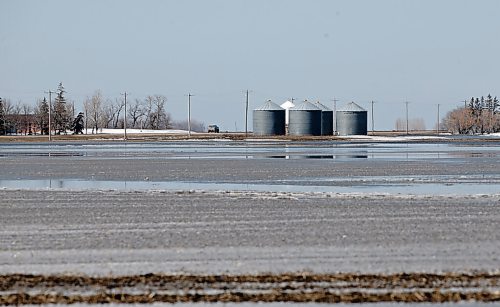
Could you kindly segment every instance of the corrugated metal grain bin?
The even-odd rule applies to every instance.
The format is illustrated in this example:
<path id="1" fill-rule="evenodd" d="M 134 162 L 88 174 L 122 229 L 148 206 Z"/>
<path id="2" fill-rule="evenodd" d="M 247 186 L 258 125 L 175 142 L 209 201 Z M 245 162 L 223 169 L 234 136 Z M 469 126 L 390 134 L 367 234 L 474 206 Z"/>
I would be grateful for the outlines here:
<path id="1" fill-rule="evenodd" d="M 367 111 L 362 108 L 354 102 L 350 102 L 345 107 L 341 108 L 336 111 L 336 129 L 339 135 L 367 135 Z"/>
<path id="2" fill-rule="evenodd" d="M 330 109 L 318 101 L 313 104 L 320 109 L 321 109 L 322 113 L 321 114 L 321 135 L 332 135 L 333 133 L 333 110 Z"/>
<path id="3" fill-rule="evenodd" d="M 317 136 L 321 135 L 321 109 L 315 106 L 311 103 L 306 100 L 304 102 L 296 104 L 297 105 L 289 110 L 289 118 L 288 131 L 289 135 L 294 135 L 301 136 L 310 135 Z"/>
<path id="4" fill-rule="evenodd" d="M 260 107 L 253 110 L 253 131 L 254 135 L 285 135 L 285 110 L 276 104 L 269 100 L 264 103 L 265 104 Z"/>

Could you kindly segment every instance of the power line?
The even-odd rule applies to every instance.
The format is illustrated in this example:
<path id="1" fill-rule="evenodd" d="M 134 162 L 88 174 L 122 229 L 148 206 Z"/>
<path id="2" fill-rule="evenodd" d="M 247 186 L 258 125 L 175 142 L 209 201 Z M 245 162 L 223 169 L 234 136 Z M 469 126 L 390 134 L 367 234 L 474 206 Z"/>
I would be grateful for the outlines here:
<path id="1" fill-rule="evenodd" d="M 190 93 L 186 96 L 188 96 L 188 137 L 192 136 L 191 135 L 191 97 L 193 96 L 195 96 Z"/>
<path id="2" fill-rule="evenodd" d="M 124 95 L 124 140 L 127 140 L 127 93 L 126 91 L 122 94 L 121 92 L 121 95 Z"/>
<path id="3" fill-rule="evenodd" d="M 436 131 L 437 129 L 437 133 L 439 136 L 440 124 L 440 104 L 437 104 L 437 126 Z"/>
<path id="4" fill-rule="evenodd" d="M 49 94 L 49 107 L 48 114 L 49 112 L 48 127 L 49 125 L 48 129 L 49 129 L 48 133 L 49 139 L 49 143 L 52 140 L 51 135 L 51 111 L 52 107 L 51 102 L 51 94 L 57 92 L 49 90 L 44 92 Z"/>
<path id="5" fill-rule="evenodd" d="M 374 133 L 374 103 L 375 103 L 372 99 L 371 104 L 371 116 L 372 134 Z"/>
<path id="6" fill-rule="evenodd" d="M 333 102 L 333 134 L 335 135 L 337 134 L 337 130 L 336 123 L 337 125 L 336 119 L 337 121 L 336 113 L 337 105 L 337 101 L 340 101 L 334 97 L 332 100 Z"/>
<path id="7" fill-rule="evenodd" d="M 408 111 L 408 106 L 409 102 L 407 101 L 405 101 L 406 109 L 406 133 L 408 136 L 409 132 L 409 126 Z"/>
<path id="8" fill-rule="evenodd" d="M 245 118 L 245 137 L 248 137 L 248 116 L 249 98 L 249 91 L 247 88 L 246 93 L 246 101 Z"/>

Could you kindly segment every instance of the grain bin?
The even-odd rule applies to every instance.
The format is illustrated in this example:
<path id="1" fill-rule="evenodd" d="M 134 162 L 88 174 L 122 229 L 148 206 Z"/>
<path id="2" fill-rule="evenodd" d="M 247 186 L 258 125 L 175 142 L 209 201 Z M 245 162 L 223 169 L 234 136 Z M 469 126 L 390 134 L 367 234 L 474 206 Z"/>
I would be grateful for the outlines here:
<path id="1" fill-rule="evenodd" d="M 260 107 L 253 110 L 253 131 L 254 135 L 285 135 L 285 110 L 270 100 L 267 100 L 265 104 Z"/>
<path id="2" fill-rule="evenodd" d="M 317 136 L 321 135 L 321 109 L 315 106 L 311 103 L 306 100 L 301 103 L 296 104 L 294 108 L 290 108 L 289 113 L 289 118 L 288 131 L 289 135 L 294 135 L 301 136 L 310 135 Z"/>
<path id="3" fill-rule="evenodd" d="M 332 135 L 333 133 L 333 110 L 330 109 L 318 101 L 317 102 L 313 104 L 320 109 L 321 109 L 321 135 Z"/>
<path id="4" fill-rule="evenodd" d="M 341 108 L 336 111 L 336 129 L 339 135 L 367 135 L 367 111 L 362 108 L 354 102 L 351 102 L 342 108 Z"/>

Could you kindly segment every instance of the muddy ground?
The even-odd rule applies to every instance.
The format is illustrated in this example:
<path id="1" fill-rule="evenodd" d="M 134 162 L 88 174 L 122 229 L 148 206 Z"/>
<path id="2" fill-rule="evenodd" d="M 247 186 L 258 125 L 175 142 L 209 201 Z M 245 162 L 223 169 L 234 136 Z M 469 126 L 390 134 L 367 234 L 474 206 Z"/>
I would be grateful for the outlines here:
<path id="1" fill-rule="evenodd" d="M 155 274 L 115 277 L 94 277 L 62 275 L 43 276 L 39 275 L 12 275 L 0 276 L 0 305 L 40 304 L 111 303 L 143 303 L 216 302 L 235 303 L 247 302 L 342 303 L 381 302 L 403 302 L 407 303 L 430 302 L 438 303 L 471 301 L 482 302 L 500 302 L 500 292 L 496 291 L 500 285 L 500 274 L 409 274 L 377 275 L 333 274 L 323 275 L 302 273 L 298 274 L 264 275 L 161 275 Z"/>
<path id="2" fill-rule="evenodd" d="M 0 189 L 0 272 L 3 289 L 1 304 L 105 302 L 264 301 L 328 302 L 413 301 L 462 301 L 471 299 L 485 302 L 498 300 L 498 273 L 500 269 L 500 191 L 497 179 L 500 175 L 499 151 L 492 143 L 448 149 L 447 145 L 430 148 L 393 146 L 368 148 L 369 153 L 363 158 L 342 151 L 339 159 L 277 159 L 264 155 L 258 146 L 207 144 L 197 146 L 178 144 L 184 150 L 152 147 L 131 149 L 121 145 L 100 151 L 100 144 L 69 144 L 29 147 L 6 145 L 0 149 L 0 179 L 60 179 L 212 182 L 281 184 L 283 179 L 291 179 L 304 186 L 329 178 L 342 178 L 340 184 L 352 184 L 351 178 L 365 179 L 375 175 L 384 178 L 449 178 L 451 184 L 467 187 L 462 178 L 486 185 L 491 192 L 479 195 L 471 191 L 461 195 L 357 193 L 351 194 L 302 192 L 263 192 L 216 190 L 163 190 L 133 190 L 41 188 L 35 189 L 21 186 Z M 124 277 L 117 284 L 127 279 L 141 280 L 152 276 L 205 278 L 235 278 L 242 281 L 232 285 L 204 281 L 171 288 L 175 292 L 164 292 L 142 285 L 118 292 L 93 288 L 97 280 Z M 301 279 L 304 274 L 316 278 L 347 276 L 358 282 L 362 276 L 372 276 L 367 289 L 353 284 L 348 293 L 327 281 L 305 285 Z M 407 276 L 413 281 L 424 280 L 429 280 L 436 273 L 441 283 L 406 287 L 398 276 Z M 257 294 L 242 280 L 250 276 L 271 276 L 273 282 L 260 281 Z M 295 154 L 296 147 L 288 148 L 273 144 L 286 155 Z M 307 144 L 313 154 L 324 155 L 321 146 Z M 446 283 L 449 276 L 457 276 L 464 284 Z M 84 282 L 76 288 L 68 279 L 81 278 Z M 342 148 L 326 144 L 333 156 Z M 298 155 L 310 155 L 306 152 L 299 148 Z M 388 279 L 397 280 L 392 288 Z M 32 280 L 42 282 L 31 287 Z M 295 276 L 286 283 L 281 279 Z M 73 155 L 83 147 L 83 154 Z M 351 151 L 358 152 L 356 144 Z"/>

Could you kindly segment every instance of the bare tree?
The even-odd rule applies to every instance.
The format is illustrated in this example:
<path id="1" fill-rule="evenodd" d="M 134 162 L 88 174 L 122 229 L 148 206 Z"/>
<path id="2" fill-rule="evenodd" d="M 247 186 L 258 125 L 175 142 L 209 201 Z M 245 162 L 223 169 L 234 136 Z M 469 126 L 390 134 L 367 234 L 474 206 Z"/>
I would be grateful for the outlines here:
<path id="1" fill-rule="evenodd" d="M 22 109 L 22 124 L 23 130 L 25 135 L 29 134 L 30 135 L 33 133 L 32 128 L 33 123 L 31 119 L 32 119 L 32 108 L 29 104 L 23 103 L 21 107 Z"/>
<path id="2" fill-rule="evenodd" d="M 116 129 L 120 120 L 120 115 L 124 107 L 124 100 L 116 98 L 113 102 L 109 99 L 105 100 L 102 107 L 103 111 L 102 117 L 104 127 Z"/>
<path id="3" fill-rule="evenodd" d="M 162 129 L 166 129 L 170 127 L 171 119 L 170 115 L 165 110 L 165 106 L 167 99 L 164 95 L 153 95 L 153 107 L 149 115 L 149 120 L 150 128 L 155 130 Z"/>
<path id="4" fill-rule="evenodd" d="M 114 119 L 113 128 L 118 128 L 120 119 L 120 115 L 124 107 L 125 103 L 124 104 L 124 99 L 118 98 L 115 99 L 115 100 L 113 109 L 115 110 L 114 115 Z M 123 123 L 122 126 L 123 128 Z"/>
<path id="5" fill-rule="evenodd" d="M 12 133 L 13 132 L 17 135 L 20 131 L 21 126 L 22 128 L 22 120 L 21 116 L 22 112 L 22 105 L 20 101 L 19 101 L 15 104 L 10 103 L 9 99 L 7 102 L 6 108 L 7 112 L 6 112 L 11 132 Z"/>
<path id="6" fill-rule="evenodd" d="M 102 110 L 103 98 L 100 90 L 96 90 L 92 97 L 86 99 L 84 103 L 84 107 L 86 115 L 84 116 L 90 121 L 90 125 L 92 126 L 92 133 L 97 133 L 100 125 L 102 121 Z M 86 127 L 88 127 L 87 124 L 86 120 Z"/>
<path id="7" fill-rule="evenodd" d="M 425 123 L 424 119 L 420 118 L 413 118 L 408 120 L 408 129 L 412 131 L 421 131 L 426 129 Z M 395 130 L 398 131 L 402 131 L 406 130 L 406 119 L 398 118 L 396 121 L 395 126 Z"/>
<path id="8" fill-rule="evenodd" d="M 109 99 L 107 99 L 103 101 L 102 110 L 101 121 L 102 119 L 102 127 L 105 128 L 112 128 L 112 124 L 114 120 L 114 113 L 112 101 Z"/>
<path id="9" fill-rule="evenodd" d="M 402 131 L 406 129 L 406 121 L 404 119 L 400 118 L 399 117 L 396 121 L 395 126 L 395 130 L 398 131 Z"/>
<path id="10" fill-rule="evenodd" d="M 2 126 L 3 134 L 12 133 L 12 130 L 15 129 L 16 121 L 15 117 L 16 109 L 15 111 L 15 106 L 11 101 L 11 100 L 7 98 L 2 100 L 2 114 L 3 112 L 2 119 Z"/>
<path id="11" fill-rule="evenodd" d="M 155 103 L 154 102 L 154 97 L 150 95 L 147 95 L 145 99 L 143 104 L 144 116 L 145 116 L 144 127 L 148 128 L 149 129 L 154 129 L 154 122 L 152 122 L 152 118 L 154 121 L 154 112 L 153 108 Z"/>
<path id="12" fill-rule="evenodd" d="M 155 110 L 155 116 L 154 114 L 155 120 L 154 119 L 155 125 L 156 126 L 152 129 L 158 129 L 167 128 L 169 124 L 166 119 L 170 120 L 165 111 L 165 106 L 167 99 L 164 95 L 156 95 L 154 96 Z"/>
<path id="13" fill-rule="evenodd" d="M 464 108 L 462 107 L 448 112 L 444 119 L 444 125 L 446 129 L 452 133 L 459 134 L 480 134 L 487 132 L 487 133 L 500 131 L 500 115 L 494 111 L 479 111 L 468 107 Z"/>
<path id="14" fill-rule="evenodd" d="M 138 125 L 140 121 L 144 116 L 145 115 L 144 110 L 143 102 L 136 98 L 132 104 L 128 106 L 127 110 L 128 114 L 128 117 L 132 119 L 132 123 L 131 127 L 136 128 L 141 128 L 143 127 L 138 127 Z"/>
<path id="15" fill-rule="evenodd" d="M 3 99 L 3 103 L 4 113 L 7 115 L 12 114 L 15 107 L 11 100 L 7 98 L 8 99 Z"/>
<path id="16" fill-rule="evenodd" d="M 410 120 L 409 121 L 409 129 L 415 131 L 422 131 L 426 129 L 426 127 L 425 122 L 423 118 L 414 118 Z"/>

